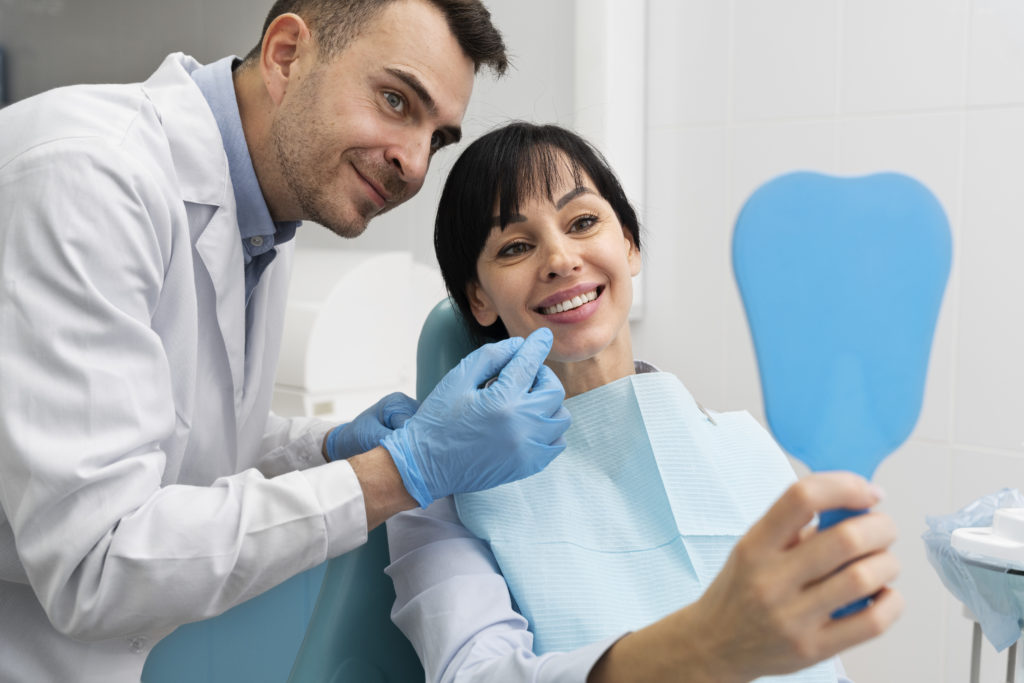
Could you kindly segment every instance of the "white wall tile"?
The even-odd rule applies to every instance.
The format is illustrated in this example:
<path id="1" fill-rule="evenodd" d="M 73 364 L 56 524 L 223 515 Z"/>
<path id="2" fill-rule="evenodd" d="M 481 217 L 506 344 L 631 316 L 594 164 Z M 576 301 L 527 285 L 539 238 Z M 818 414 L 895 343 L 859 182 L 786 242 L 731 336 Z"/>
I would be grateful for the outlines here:
<path id="1" fill-rule="evenodd" d="M 964 75 L 966 67 L 968 0 L 843 0 L 842 113 L 903 111 L 958 106 L 964 103 Z"/>
<path id="2" fill-rule="evenodd" d="M 648 0 L 648 122 L 651 127 L 725 121 L 728 112 L 730 25 L 730 3 L 722 0 Z"/>
<path id="3" fill-rule="evenodd" d="M 735 69 L 734 117 L 739 121 L 832 115 L 836 107 L 837 22 L 838 0 L 735 0 L 734 53 Z"/>
<path id="4" fill-rule="evenodd" d="M 892 586 L 904 597 L 906 605 L 903 615 L 882 637 L 867 642 L 843 654 L 842 659 L 851 679 L 857 681 L 940 681 L 944 663 L 940 645 L 946 637 L 945 621 L 950 602 L 936 598 L 947 592 L 925 556 L 921 535 L 926 528 L 925 516 L 947 513 L 949 505 L 951 453 L 946 447 L 911 441 L 884 461 L 873 478 L 888 494 L 877 509 L 890 515 L 897 525 L 899 536 L 891 549 L 901 563 L 901 574 Z"/>
<path id="5" fill-rule="evenodd" d="M 837 169 L 835 150 L 837 124 L 832 121 L 816 122 L 777 123 L 736 126 L 732 131 L 730 203 L 728 207 L 730 220 L 734 220 L 741 206 L 760 185 L 781 174 L 799 170 L 811 170 L 834 174 Z"/>
<path id="6" fill-rule="evenodd" d="M 844 119 L 839 126 L 838 171 L 843 174 L 858 175 L 887 171 L 896 171 L 913 176 L 929 187 L 939 200 L 949 216 L 956 216 L 959 209 L 959 173 L 963 113 L 954 112 Z"/>
<path id="7" fill-rule="evenodd" d="M 1024 180 L 1024 109 L 970 112 L 968 118 L 965 193 L 965 219 L 960 251 L 961 256 L 954 440 L 960 443 L 1024 450 L 1024 334 L 1024 269 L 1021 264 L 1024 251 L 1024 234 L 1020 198 Z"/>
<path id="8" fill-rule="evenodd" d="M 928 187 L 941 203 L 951 224 L 955 241 L 961 206 L 961 140 L 965 114 L 961 112 L 952 112 L 849 119 L 839 123 L 839 172 L 844 175 L 862 175 L 886 171 L 895 171 L 912 176 Z M 954 288 L 948 283 L 945 299 L 938 323 L 930 360 L 924 403 L 915 433 L 919 436 L 945 441 L 951 438 L 950 415 L 952 398 L 954 321 L 953 314 Z"/>
<path id="9" fill-rule="evenodd" d="M 724 357 L 721 306 L 722 294 L 729 271 L 727 252 L 730 234 L 725 220 L 726 174 L 726 134 L 723 128 L 700 128 L 677 131 L 651 131 L 651 143 L 660 153 L 648 157 L 648 190 L 646 231 L 644 252 L 645 302 L 648 314 L 633 326 L 635 354 L 681 377 L 698 401 L 710 407 L 718 407 L 721 396 Z"/>
<path id="10" fill-rule="evenodd" d="M 954 446 L 952 454 L 952 483 L 950 507 L 948 512 L 953 512 L 983 496 L 993 493 L 1003 488 L 1017 488 L 1024 492 L 1024 455 L 1011 452 L 987 451 L 972 448 L 968 446 Z"/>
<path id="11" fill-rule="evenodd" d="M 968 77 L 968 104 L 973 105 L 1024 104 L 1024 5 L 1018 0 L 975 0 L 971 6 L 971 30 L 969 46 Z"/>

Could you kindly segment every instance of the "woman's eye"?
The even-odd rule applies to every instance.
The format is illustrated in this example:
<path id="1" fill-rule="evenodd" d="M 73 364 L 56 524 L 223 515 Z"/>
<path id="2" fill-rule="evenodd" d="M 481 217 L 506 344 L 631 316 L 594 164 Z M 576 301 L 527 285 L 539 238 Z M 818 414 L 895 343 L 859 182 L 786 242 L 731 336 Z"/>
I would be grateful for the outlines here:
<path id="1" fill-rule="evenodd" d="M 399 112 L 402 112 L 404 108 L 404 99 L 399 95 L 392 92 L 385 92 L 384 97 L 388 105 L 393 109 Z"/>
<path id="2" fill-rule="evenodd" d="M 529 244 L 525 242 L 514 242 L 507 245 L 498 252 L 498 257 L 506 257 L 517 256 L 527 252 L 530 248 Z"/>
<path id="3" fill-rule="evenodd" d="M 577 232 L 587 230 L 595 225 L 598 220 L 596 216 L 588 215 L 578 217 L 578 218 L 573 221 L 570 227 L 570 232 Z"/>

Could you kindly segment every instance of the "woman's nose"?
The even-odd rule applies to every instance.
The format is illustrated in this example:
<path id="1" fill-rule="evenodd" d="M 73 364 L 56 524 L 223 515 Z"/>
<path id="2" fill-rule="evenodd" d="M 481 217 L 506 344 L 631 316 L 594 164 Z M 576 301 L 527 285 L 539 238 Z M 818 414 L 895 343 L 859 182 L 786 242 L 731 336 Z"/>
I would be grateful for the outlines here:
<path id="1" fill-rule="evenodd" d="M 550 280 L 560 277 L 567 277 L 580 268 L 581 260 L 578 251 L 570 244 L 559 243 L 548 248 L 545 266 L 546 278 Z"/>

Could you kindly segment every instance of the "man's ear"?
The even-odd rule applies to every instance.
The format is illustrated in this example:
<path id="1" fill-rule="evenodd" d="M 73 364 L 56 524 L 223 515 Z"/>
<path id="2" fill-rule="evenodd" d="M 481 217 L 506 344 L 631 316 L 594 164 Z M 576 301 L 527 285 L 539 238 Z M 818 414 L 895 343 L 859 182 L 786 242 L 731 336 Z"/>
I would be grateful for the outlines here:
<path id="1" fill-rule="evenodd" d="M 308 73 L 315 62 L 317 57 L 316 47 L 309 28 L 302 18 L 292 12 L 277 16 L 268 27 L 263 39 L 260 61 L 261 74 L 269 95 L 275 104 L 280 104 L 289 86 L 304 69 Z"/>
<path id="2" fill-rule="evenodd" d="M 466 287 L 467 296 L 471 310 L 477 322 L 483 327 L 487 327 L 497 322 L 498 316 L 491 301 L 478 282 L 471 282 Z"/>

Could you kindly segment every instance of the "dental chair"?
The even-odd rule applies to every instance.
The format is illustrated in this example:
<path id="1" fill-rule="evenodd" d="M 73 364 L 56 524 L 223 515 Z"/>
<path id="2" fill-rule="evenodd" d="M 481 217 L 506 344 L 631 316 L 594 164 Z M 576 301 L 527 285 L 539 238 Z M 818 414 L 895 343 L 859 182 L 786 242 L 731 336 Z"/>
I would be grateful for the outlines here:
<path id="1" fill-rule="evenodd" d="M 413 648 L 389 619 L 395 595 L 390 578 L 382 572 L 389 560 L 385 526 L 380 526 L 369 534 L 366 545 L 298 575 L 271 590 L 212 619 L 184 625 L 154 647 L 145 664 L 141 683 L 180 683 L 184 681 L 207 681 L 221 683 L 277 683 L 286 679 L 292 683 L 401 683 L 422 680 L 424 675 Z M 417 398 L 423 400 L 445 373 L 474 348 L 455 308 L 447 299 L 435 306 L 423 324 L 417 350 Z"/>
<path id="2" fill-rule="evenodd" d="M 407 683 L 423 680 L 424 674 L 413 648 L 389 618 L 395 595 L 391 580 L 383 572 L 389 561 L 386 528 L 382 525 L 371 532 L 364 546 L 329 561 L 316 604 L 289 679 L 289 683 Z M 421 330 L 417 350 L 417 400 L 423 400 L 442 377 L 475 347 L 451 300 L 445 299 L 430 312 Z"/>
<path id="3" fill-rule="evenodd" d="M 327 566 L 325 562 L 213 618 L 183 625 L 157 644 L 147 657 L 141 678 L 142 683 L 277 683 L 285 679 L 302 642 L 302 637 L 316 603 L 317 593 Z"/>

